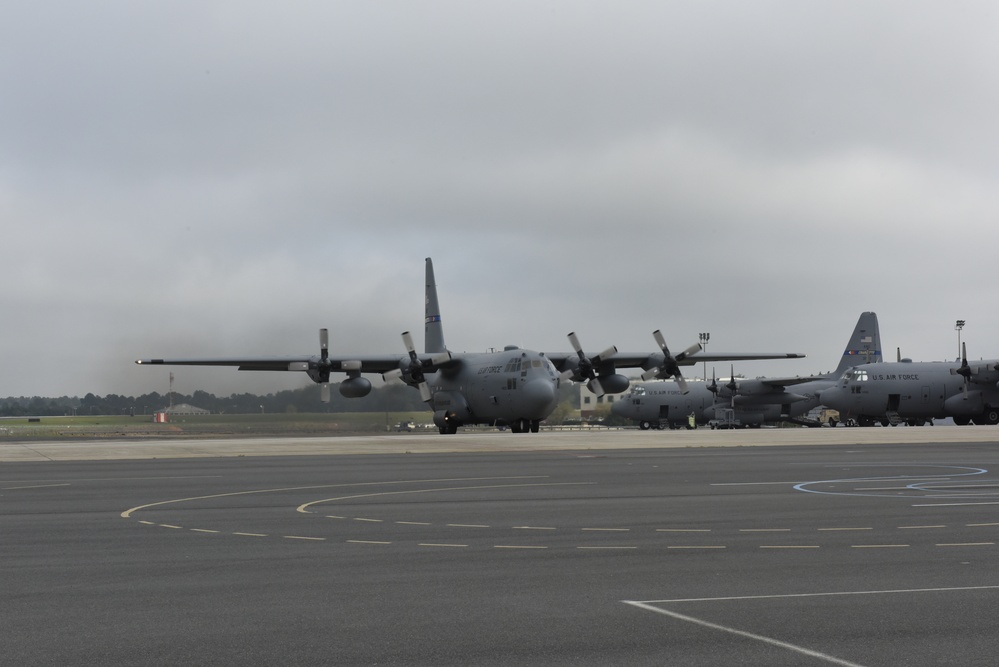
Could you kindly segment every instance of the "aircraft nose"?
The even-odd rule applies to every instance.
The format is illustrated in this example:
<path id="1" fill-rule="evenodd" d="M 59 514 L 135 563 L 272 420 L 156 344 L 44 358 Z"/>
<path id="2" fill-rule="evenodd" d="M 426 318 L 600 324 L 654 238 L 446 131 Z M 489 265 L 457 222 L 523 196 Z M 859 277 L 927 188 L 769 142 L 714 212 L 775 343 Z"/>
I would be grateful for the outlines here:
<path id="1" fill-rule="evenodd" d="M 840 409 L 843 392 L 839 387 L 831 387 L 818 392 L 818 397 L 821 404 L 834 409 Z"/>
<path id="2" fill-rule="evenodd" d="M 531 405 L 539 406 L 544 408 L 553 407 L 556 400 L 556 393 L 554 383 L 545 380 L 537 379 L 525 384 L 522 389 L 526 398 L 530 401 Z"/>

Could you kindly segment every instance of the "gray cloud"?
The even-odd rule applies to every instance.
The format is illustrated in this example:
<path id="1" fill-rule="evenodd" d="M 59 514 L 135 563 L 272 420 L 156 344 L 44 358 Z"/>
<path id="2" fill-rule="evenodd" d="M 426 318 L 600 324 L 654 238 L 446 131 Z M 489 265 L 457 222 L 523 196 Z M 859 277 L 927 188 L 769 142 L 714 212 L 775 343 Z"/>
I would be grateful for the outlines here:
<path id="1" fill-rule="evenodd" d="M 651 330 L 661 327 L 679 347 L 710 330 L 712 350 L 805 351 L 810 359 L 782 364 L 744 364 L 744 373 L 803 373 L 831 369 L 860 310 L 878 311 L 887 352 L 933 360 L 956 355 L 955 318 L 968 320 L 964 335 L 975 355 L 995 356 L 990 249 L 999 241 L 995 118 L 999 116 L 997 11 L 992 3 L 669 3 L 631 3 L 624 8 L 597 3 L 176 3 L 155 6 L 115 2 L 84 6 L 33 2 L 12 8 L 0 29 L 0 213 L 4 222 L 0 395 L 161 392 L 162 377 L 130 364 L 138 356 L 312 353 L 318 327 L 329 326 L 337 350 L 359 354 L 400 350 L 399 333 L 422 322 L 422 258 L 434 256 L 450 347 L 461 351 L 513 344 L 564 351 L 569 329 L 594 348 L 652 349 Z M 269 391 L 302 384 L 299 376 L 181 368 L 175 373 L 209 391 Z"/>

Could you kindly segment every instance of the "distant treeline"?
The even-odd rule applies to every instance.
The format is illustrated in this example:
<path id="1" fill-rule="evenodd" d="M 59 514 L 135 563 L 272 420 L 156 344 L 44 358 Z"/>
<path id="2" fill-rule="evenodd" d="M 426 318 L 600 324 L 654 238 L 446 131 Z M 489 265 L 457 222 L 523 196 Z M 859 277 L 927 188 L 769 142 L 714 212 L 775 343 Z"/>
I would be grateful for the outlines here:
<path id="1" fill-rule="evenodd" d="M 0 399 L 0 416 L 7 417 L 29 416 L 102 415 L 149 415 L 170 405 L 187 404 L 216 413 L 232 414 L 306 412 L 311 413 L 338 412 L 405 412 L 425 409 L 418 392 L 401 384 L 390 384 L 375 388 L 364 398 L 348 399 L 340 395 L 334 385 L 331 392 L 331 403 L 321 403 L 319 387 L 315 386 L 263 395 L 245 393 L 221 397 L 199 390 L 188 396 L 175 392 L 171 395 L 154 392 L 136 397 L 109 394 L 103 397 L 90 393 L 83 397 L 10 397 Z"/>

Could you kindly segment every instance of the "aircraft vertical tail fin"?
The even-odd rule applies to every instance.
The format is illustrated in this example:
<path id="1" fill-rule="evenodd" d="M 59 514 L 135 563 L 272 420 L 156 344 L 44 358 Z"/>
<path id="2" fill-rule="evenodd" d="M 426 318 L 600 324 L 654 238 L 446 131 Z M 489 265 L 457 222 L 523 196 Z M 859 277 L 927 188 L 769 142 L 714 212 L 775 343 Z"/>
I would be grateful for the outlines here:
<path id="1" fill-rule="evenodd" d="M 869 311 L 861 314 L 856 326 L 835 372 L 837 377 L 848 369 L 861 364 L 881 362 L 883 359 L 878 320 L 876 313 Z"/>
<path id="2" fill-rule="evenodd" d="M 435 280 L 432 261 L 429 256 L 426 261 L 425 324 L 425 353 L 440 353 L 446 351 Z"/>

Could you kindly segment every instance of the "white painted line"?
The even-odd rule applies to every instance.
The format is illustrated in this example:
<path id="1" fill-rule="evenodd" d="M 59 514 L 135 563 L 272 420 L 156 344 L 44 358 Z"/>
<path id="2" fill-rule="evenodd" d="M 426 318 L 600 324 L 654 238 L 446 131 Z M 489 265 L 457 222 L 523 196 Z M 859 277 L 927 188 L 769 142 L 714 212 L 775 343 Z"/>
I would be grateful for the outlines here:
<path id="1" fill-rule="evenodd" d="M 739 529 L 739 532 L 752 533 L 762 533 L 785 532 L 791 532 L 791 529 L 787 528 L 758 528 L 756 529 Z"/>
<path id="2" fill-rule="evenodd" d="M 714 549 L 724 549 L 728 548 L 724 545 L 688 545 L 686 546 L 668 546 L 667 549 L 678 550 L 691 550 Z"/>
<path id="3" fill-rule="evenodd" d="M 325 541 L 327 538 L 319 537 L 301 536 L 289 535 L 285 535 L 284 538 L 289 539 L 299 540 L 316 541 Z"/>
<path id="4" fill-rule="evenodd" d="M 706 533 L 711 532 L 711 529 L 656 529 L 656 532 L 677 533 Z"/>
<path id="5" fill-rule="evenodd" d="M 448 527 L 471 528 L 489 528 L 489 525 L 473 524 L 461 524 L 451 523 L 445 525 Z"/>
<path id="6" fill-rule="evenodd" d="M 521 549 L 548 549 L 548 546 L 537 546 L 515 545 L 495 545 L 494 548 L 499 549 L 514 549 L 512 550 Z"/>
<path id="7" fill-rule="evenodd" d="M 421 543 L 417 546 L 426 547 L 432 547 L 455 548 L 466 548 L 469 546 L 466 544 L 458 544 L 436 543 Z"/>
<path id="8" fill-rule="evenodd" d="M 819 483 L 812 481 L 791 481 L 789 482 L 764 482 L 742 483 L 713 483 L 709 486 L 746 486 L 769 485 L 789 485 L 812 484 Z"/>
<path id="9" fill-rule="evenodd" d="M 821 528 L 817 529 L 821 532 L 822 531 L 870 531 L 874 529 L 871 527 L 842 527 L 840 528 Z"/>
<path id="10" fill-rule="evenodd" d="M 389 545 L 393 542 L 383 541 L 379 541 L 357 540 L 347 540 L 346 543 L 360 544 L 383 545 Z"/>
<path id="11" fill-rule="evenodd" d="M 427 522 L 423 522 L 401 521 L 397 521 L 394 523 L 401 525 L 410 525 L 429 526 L 433 524 Z"/>
<path id="12" fill-rule="evenodd" d="M 168 524 L 159 524 L 161 527 L 175 529 L 182 529 L 182 527 L 180 526 Z"/>
<path id="13" fill-rule="evenodd" d="M 999 501 L 994 502 L 976 502 L 954 503 L 935 503 L 915 504 L 911 507 L 954 507 L 967 506 L 990 505 L 999 505 Z"/>
<path id="14" fill-rule="evenodd" d="M 61 487 L 70 486 L 70 483 L 65 483 L 63 484 L 56 484 L 36 485 L 28 486 L 6 487 L 0 488 L 0 490 L 16 490 L 29 489 L 44 488 Z"/>
<path id="15" fill-rule="evenodd" d="M 946 528 L 946 525 L 916 525 L 914 526 L 898 526 L 897 529 L 902 530 L 907 530 L 930 529 L 939 529 Z"/>
<path id="16" fill-rule="evenodd" d="M 367 518 L 359 517 L 355 517 L 354 519 L 355 521 L 364 522 L 375 522 L 379 523 L 384 521 L 381 519 Z"/>
<path id="17" fill-rule="evenodd" d="M 800 646 L 752 633 L 725 626 L 675 612 L 662 609 L 642 602 L 624 601 L 625 603 L 647 611 L 651 611 L 659 614 L 707 628 L 754 640 L 803 655 L 823 660 L 829 663 L 843 667 L 863 667 L 862 665 L 848 661 Z"/>
<path id="18" fill-rule="evenodd" d="M 207 529 L 192 528 L 191 531 L 194 532 L 207 533 L 211 533 L 215 534 L 220 533 L 220 531 Z"/>
<path id="19" fill-rule="evenodd" d="M 821 545 L 762 545 L 758 548 L 763 549 L 819 549 Z"/>
<path id="20" fill-rule="evenodd" d="M 231 534 L 241 536 L 266 537 L 268 535 L 264 534 L 252 533 L 242 532 L 234 532 Z"/>
<path id="21" fill-rule="evenodd" d="M 546 530 L 553 531 L 557 529 L 554 527 L 527 526 L 513 526 L 512 529 L 523 530 Z"/>
<path id="22" fill-rule="evenodd" d="M 999 522 L 993 522 L 991 523 L 971 523 L 965 525 L 968 527 L 986 527 L 999 526 Z"/>
<path id="23" fill-rule="evenodd" d="M 960 587 L 946 587 L 915 589 L 899 589 L 848 591 L 817 593 L 785 594 L 745 596 L 714 597 L 708 598 L 693 598 L 648 600 L 643 602 L 647 604 L 658 604 L 696 602 L 731 601 L 754 600 L 807 598 L 814 597 L 828 597 L 866 595 L 897 594 L 950 592 L 958 592 L 988 590 L 999 590 L 999 585 L 988 585 L 986 586 Z"/>
<path id="24" fill-rule="evenodd" d="M 577 549 L 580 550 L 635 550 L 639 547 L 635 546 L 578 546 Z"/>
<path id="25" fill-rule="evenodd" d="M 938 547 L 960 547 L 983 546 L 992 546 L 996 544 L 993 542 L 979 542 L 977 543 L 940 543 L 935 545 Z"/>
<path id="26" fill-rule="evenodd" d="M 892 548 L 907 548 L 911 546 L 907 544 L 869 544 L 867 545 L 851 545 L 851 548 L 860 549 Z"/>

